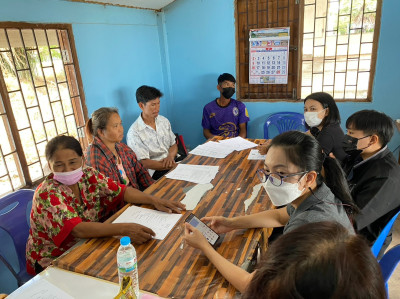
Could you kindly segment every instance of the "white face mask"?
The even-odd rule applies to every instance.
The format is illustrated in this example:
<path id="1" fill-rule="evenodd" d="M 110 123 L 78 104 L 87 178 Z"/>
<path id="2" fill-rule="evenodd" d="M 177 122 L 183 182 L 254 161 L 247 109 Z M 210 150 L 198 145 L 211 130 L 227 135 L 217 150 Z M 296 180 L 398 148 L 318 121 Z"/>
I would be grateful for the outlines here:
<path id="1" fill-rule="evenodd" d="M 317 116 L 322 112 L 326 110 L 324 109 L 318 112 L 304 112 L 304 116 L 305 120 L 308 125 L 308 126 L 312 127 L 316 127 L 316 126 L 320 125 L 323 119 L 321 119 Z"/>
<path id="2" fill-rule="evenodd" d="M 288 204 L 292 202 L 296 199 L 302 194 L 305 189 L 299 190 L 299 181 L 303 178 L 304 174 L 297 183 L 290 183 L 282 181 L 282 185 L 278 186 L 273 185 L 269 179 L 263 184 L 264 187 L 270 199 L 274 206 L 283 206 Z"/>

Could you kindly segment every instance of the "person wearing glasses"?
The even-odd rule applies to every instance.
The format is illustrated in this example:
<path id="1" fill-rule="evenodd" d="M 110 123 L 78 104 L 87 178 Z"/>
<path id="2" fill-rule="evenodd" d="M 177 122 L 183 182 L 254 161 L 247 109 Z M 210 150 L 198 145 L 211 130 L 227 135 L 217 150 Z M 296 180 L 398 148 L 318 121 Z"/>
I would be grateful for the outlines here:
<path id="1" fill-rule="evenodd" d="M 305 224 L 324 221 L 329 221 L 338 223 L 345 227 L 350 233 L 354 234 L 354 229 L 347 213 L 356 213 L 358 210 L 351 197 L 344 173 L 338 161 L 325 155 L 319 143 L 314 137 L 298 131 L 290 131 L 281 134 L 272 139 L 265 159 L 264 168 L 257 172 L 273 205 L 277 207 L 288 205 L 283 207 L 249 215 L 227 218 L 221 216 L 205 217 L 201 220 L 208 223 L 213 230 L 219 234 L 226 233 L 236 229 L 284 227 L 283 233 L 285 234 Z M 243 292 L 249 281 L 251 275 L 232 264 L 219 254 L 208 242 L 199 231 L 186 222 L 184 239 L 187 244 L 201 250 L 210 260 L 227 280 L 235 286 L 239 291 Z"/>

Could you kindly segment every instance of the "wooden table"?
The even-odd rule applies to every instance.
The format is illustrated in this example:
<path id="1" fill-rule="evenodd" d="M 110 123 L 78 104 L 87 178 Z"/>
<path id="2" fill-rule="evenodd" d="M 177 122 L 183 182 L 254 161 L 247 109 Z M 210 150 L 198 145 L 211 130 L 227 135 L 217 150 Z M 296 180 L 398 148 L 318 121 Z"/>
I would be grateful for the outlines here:
<path id="1" fill-rule="evenodd" d="M 180 250 L 181 240 L 182 224 L 189 212 L 189 210 L 164 240 L 154 240 L 139 246 L 135 246 L 138 256 L 139 281 L 140 289 L 151 292 L 163 297 L 178 298 L 233 298 L 236 291 L 219 273 L 216 269 L 200 251 L 187 246 Z M 196 208 L 193 213 L 200 218 L 207 215 L 220 215 L 231 217 L 245 214 L 243 201 L 251 196 L 253 186 L 260 183 L 256 174 L 256 170 L 262 167 L 263 161 L 246 160 L 250 150 L 245 150 L 240 152 L 233 152 L 224 159 L 218 159 L 200 156 L 190 155 L 182 162 L 186 164 L 209 165 L 220 165 L 219 171 L 212 183 L 215 187 L 206 193 Z M 116 261 L 116 254 L 119 244 L 119 240 L 115 238 L 99 238 L 86 241 L 55 261 L 54 265 L 61 268 L 115 282 L 118 281 Z M 250 229 L 236 231 L 221 235 L 217 248 L 220 254 L 235 264 L 240 265 L 254 258 L 257 248 L 263 237 L 263 229 Z M 164 177 L 144 191 L 160 197 L 178 202 L 184 198 L 183 188 L 196 185 L 190 182 L 173 180 Z M 248 209 L 247 214 L 262 211 L 271 208 L 271 203 L 262 187 L 261 190 Z M 122 214 L 123 209 L 115 215 Z M 255 140 L 258 144 L 261 140 Z"/>

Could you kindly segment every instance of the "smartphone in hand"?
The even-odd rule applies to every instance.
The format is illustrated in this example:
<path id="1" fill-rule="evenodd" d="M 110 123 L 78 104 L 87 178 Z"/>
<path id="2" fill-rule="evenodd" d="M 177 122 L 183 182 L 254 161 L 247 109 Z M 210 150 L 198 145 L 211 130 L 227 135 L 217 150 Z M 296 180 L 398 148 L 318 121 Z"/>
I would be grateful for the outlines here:
<path id="1" fill-rule="evenodd" d="M 207 240 L 211 245 L 215 245 L 215 244 L 219 238 L 219 235 L 214 231 L 198 218 L 193 214 L 192 213 L 186 218 L 185 222 L 187 222 L 200 231 Z"/>

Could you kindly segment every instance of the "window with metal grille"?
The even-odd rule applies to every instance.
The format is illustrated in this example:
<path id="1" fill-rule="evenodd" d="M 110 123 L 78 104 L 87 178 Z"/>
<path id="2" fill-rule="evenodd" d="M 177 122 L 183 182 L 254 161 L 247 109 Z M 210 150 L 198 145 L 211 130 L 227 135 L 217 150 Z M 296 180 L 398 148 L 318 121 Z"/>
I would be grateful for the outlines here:
<path id="1" fill-rule="evenodd" d="M 371 101 L 372 85 L 374 76 L 380 21 L 380 13 L 382 1 L 374 0 L 329 0 L 305 0 L 300 12 L 303 16 L 302 36 L 301 40 L 302 44 L 301 71 L 302 75 L 301 86 L 301 98 L 305 97 L 312 92 L 323 91 L 330 93 L 337 100 L 362 101 Z"/>
<path id="2" fill-rule="evenodd" d="M 84 134 L 85 116 L 87 114 L 72 33 L 72 27 L 68 25 L 53 24 L 47 25 L 8 23 L 0 23 L 0 161 L 0 196 L 25 186 L 31 186 L 39 181 L 49 173 L 45 156 L 45 147 L 48 141 L 57 135 L 64 134 L 73 136 L 80 140 L 83 147 L 88 146 Z"/>
<path id="3" fill-rule="evenodd" d="M 237 0 L 236 14 L 237 40 L 237 95 L 240 100 L 245 101 L 287 100 L 297 99 L 298 67 L 298 53 L 299 9 L 296 0 Z M 289 53 L 288 80 L 288 84 L 249 84 L 249 33 L 250 29 L 265 28 L 273 28 L 276 27 L 290 27 L 290 42 Z"/>
<path id="4" fill-rule="evenodd" d="M 238 99 L 249 101 L 296 100 L 303 98 L 312 92 L 323 91 L 331 93 L 337 101 L 371 101 L 372 89 L 375 67 L 380 24 L 381 0 L 236 0 L 237 26 L 237 53 Z M 250 29 L 261 28 L 272 28 L 274 27 L 290 27 L 290 33 L 289 76 L 287 85 L 275 85 L 249 84 L 249 44 L 248 37 Z"/>

